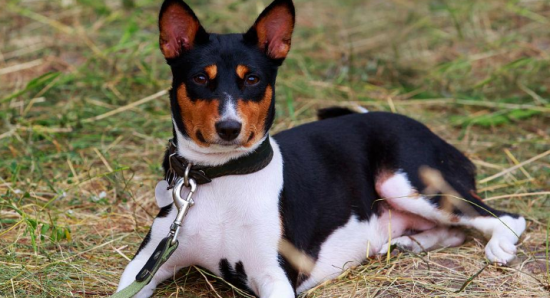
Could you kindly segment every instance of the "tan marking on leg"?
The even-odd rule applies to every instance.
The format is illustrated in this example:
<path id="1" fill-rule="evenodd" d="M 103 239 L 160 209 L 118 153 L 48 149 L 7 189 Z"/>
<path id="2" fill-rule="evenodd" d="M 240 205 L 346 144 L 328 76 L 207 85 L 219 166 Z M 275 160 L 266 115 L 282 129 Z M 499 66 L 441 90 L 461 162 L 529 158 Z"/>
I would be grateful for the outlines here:
<path id="1" fill-rule="evenodd" d="M 236 72 L 239 78 L 244 79 L 245 75 L 249 72 L 249 68 L 247 66 L 243 65 L 238 65 L 236 69 Z"/>
<path id="2" fill-rule="evenodd" d="M 423 191 L 425 195 L 435 195 L 440 194 L 442 198 L 439 209 L 448 212 L 452 214 L 455 208 L 459 210 L 464 214 L 470 217 L 474 217 L 479 216 L 479 213 L 471 206 L 469 202 L 462 198 L 460 194 L 447 182 L 440 171 L 426 166 L 419 167 L 419 174 L 426 187 Z"/>
<path id="3" fill-rule="evenodd" d="M 210 65 L 206 67 L 205 66 L 204 70 L 208 76 L 210 80 L 213 80 L 217 75 L 217 66 L 215 65 Z"/>
<path id="4" fill-rule="evenodd" d="M 389 179 L 394 175 L 394 172 L 385 170 L 382 170 L 376 175 L 375 180 L 375 188 L 377 192 L 380 196 L 382 196 L 381 191 L 381 186 Z"/>
<path id="5" fill-rule="evenodd" d="M 216 134 L 215 123 L 220 117 L 218 110 L 219 103 L 216 99 L 211 101 L 201 100 L 191 101 L 187 94 L 185 84 L 182 84 L 177 91 L 177 98 L 186 131 L 190 138 L 198 145 L 204 147 L 208 147 L 209 144 L 201 141 L 197 136 L 199 131 L 207 142 L 215 140 Z"/>
<path id="6" fill-rule="evenodd" d="M 265 123 L 272 100 L 272 87 L 268 85 L 262 100 L 258 102 L 250 101 L 238 100 L 237 109 L 243 120 L 243 125 L 244 147 L 250 147 L 258 141 L 264 136 Z"/>
<path id="7" fill-rule="evenodd" d="M 478 200 L 482 202 L 483 202 L 483 199 L 477 194 L 475 190 L 470 190 L 470 194 L 473 195 L 471 196 Z"/>

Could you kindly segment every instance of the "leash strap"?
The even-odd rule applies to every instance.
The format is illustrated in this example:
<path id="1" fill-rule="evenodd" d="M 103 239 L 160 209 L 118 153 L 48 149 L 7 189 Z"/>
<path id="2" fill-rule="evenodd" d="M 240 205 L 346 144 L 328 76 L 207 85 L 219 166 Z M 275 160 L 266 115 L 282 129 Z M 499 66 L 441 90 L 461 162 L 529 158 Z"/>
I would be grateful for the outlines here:
<path id="1" fill-rule="evenodd" d="M 134 296 L 148 284 L 159 269 L 169 258 L 177 248 L 179 243 L 177 240 L 178 233 L 184 218 L 191 207 L 194 203 L 192 197 L 196 190 L 197 185 L 193 178 L 189 178 L 187 173 L 183 178 L 179 178 L 174 187 L 172 193 L 174 204 L 178 210 L 178 213 L 170 228 L 168 236 L 162 239 L 155 250 L 142 268 L 136 276 L 135 281 L 125 288 L 109 297 L 112 298 L 130 298 Z M 189 192 L 185 200 L 181 196 L 181 191 L 184 186 L 189 187 Z M 186 171 L 188 174 L 192 164 L 189 164 Z"/>
<path id="2" fill-rule="evenodd" d="M 171 242 L 173 236 L 168 236 L 161 241 L 154 252 L 136 277 L 136 280 L 124 289 L 110 296 L 112 298 L 131 298 L 144 288 L 151 280 L 158 270 L 169 258 L 179 245 L 177 239 L 173 245 Z"/>

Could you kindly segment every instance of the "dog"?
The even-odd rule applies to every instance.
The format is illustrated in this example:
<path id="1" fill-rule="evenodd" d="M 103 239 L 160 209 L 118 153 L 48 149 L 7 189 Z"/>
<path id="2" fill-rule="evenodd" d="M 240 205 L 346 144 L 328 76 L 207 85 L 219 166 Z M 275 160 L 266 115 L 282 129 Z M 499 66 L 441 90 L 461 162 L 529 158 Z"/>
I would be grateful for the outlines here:
<path id="1" fill-rule="evenodd" d="M 475 166 L 463 154 L 430 131 L 425 125 L 405 116 L 383 112 L 356 113 L 346 108 L 331 108 L 320 111 L 318 121 L 296 127 L 270 137 L 269 132 L 275 117 L 275 84 L 278 68 L 288 55 L 295 22 L 295 9 L 291 0 L 275 0 L 259 16 L 251 28 L 245 34 L 212 34 L 205 30 L 190 7 L 181 0 L 165 0 L 159 14 L 160 49 L 172 71 L 173 79 L 170 97 L 174 136 L 163 162 L 167 181 L 160 182 L 155 192 L 160 211 L 134 258 L 125 269 L 119 284 L 119 291 L 131 283 L 169 230 L 178 212 L 171 198 L 174 176 L 191 175 L 198 186 L 192 194 L 195 204 L 188 213 L 176 235 L 179 245 L 173 254 L 159 269 L 149 284 L 134 297 L 150 297 L 157 285 L 181 268 L 193 265 L 201 266 L 247 292 L 262 298 L 290 298 L 326 280 L 337 277 L 343 269 L 360 264 L 369 255 L 386 254 L 394 245 L 416 252 L 461 245 L 465 238 L 462 228 L 478 230 L 489 239 L 485 249 L 487 260 L 504 265 L 516 256 L 516 244 L 526 225 L 524 217 L 494 209 L 484 204 L 476 193 Z M 298 255 L 298 262 L 291 255 Z"/>

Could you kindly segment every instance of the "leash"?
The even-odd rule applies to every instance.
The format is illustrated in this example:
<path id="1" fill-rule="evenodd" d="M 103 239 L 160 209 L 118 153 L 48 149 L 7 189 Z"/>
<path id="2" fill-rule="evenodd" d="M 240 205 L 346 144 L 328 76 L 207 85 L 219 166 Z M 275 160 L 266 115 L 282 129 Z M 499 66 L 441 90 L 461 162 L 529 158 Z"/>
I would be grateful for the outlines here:
<path id="1" fill-rule="evenodd" d="M 189 210 L 194 204 L 192 197 L 197 188 L 197 184 L 194 179 L 187 176 L 193 164 L 189 163 L 186 169 L 186 173 L 183 178 L 179 177 L 175 183 L 172 193 L 173 200 L 178 212 L 176 218 L 170 227 L 169 233 L 167 237 L 163 238 L 144 266 L 136 276 L 135 281 L 120 291 L 109 297 L 113 298 L 130 298 L 135 295 L 148 284 L 159 269 L 170 257 L 177 248 L 179 243 L 177 239 L 178 234 L 183 221 Z M 190 192 L 185 199 L 181 197 L 181 191 L 184 186 L 189 188 Z"/>
<path id="2" fill-rule="evenodd" d="M 183 221 L 189 210 L 194 204 L 192 197 L 199 185 L 209 183 L 215 178 L 228 175 L 242 175 L 256 172 L 266 167 L 271 161 L 273 157 L 273 151 L 269 141 L 269 135 L 252 153 L 230 161 L 223 165 L 213 167 L 199 166 L 195 166 L 184 158 L 177 155 L 177 145 L 170 139 L 167 150 L 169 167 L 166 173 L 165 178 L 169 185 L 168 189 L 172 189 L 172 194 L 173 202 L 178 211 L 176 218 L 171 225 L 168 236 L 162 239 L 153 253 L 146 263 L 136 276 L 136 280 L 120 291 L 110 296 L 112 298 L 131 298 L 144 288 L 148 284 L 159 269 L 170 257 L 177 248 L 179 243 L 177 239 L 178 234 Z M 181 197 L 181 191 L 183 187 L 189 188 L 189 193 L 185 199 Z"/>

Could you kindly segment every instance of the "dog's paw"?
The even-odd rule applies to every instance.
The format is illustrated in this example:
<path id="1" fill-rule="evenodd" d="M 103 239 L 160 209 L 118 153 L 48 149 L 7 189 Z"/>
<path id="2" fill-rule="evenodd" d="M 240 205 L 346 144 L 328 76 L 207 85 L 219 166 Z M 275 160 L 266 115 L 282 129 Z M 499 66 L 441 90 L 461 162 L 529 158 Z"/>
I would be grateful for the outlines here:
<path id="1" fill-rule="evenodd" d="M 485 247 L 486 256 L 491 262 L 499 264 L 504 265 L 508 263 L 515 258 L 517 249 L 515 245 L 511 241 L 506 238 L 502 238 L 492 237 Z"/>
<path id="2" fill-rule="evenodd" d="M 154 291 L 155 290 L 151 289 L 144 288 L 144 289 L 137 293 L 133 298 L 148 298 L 153 296 Z"/>

